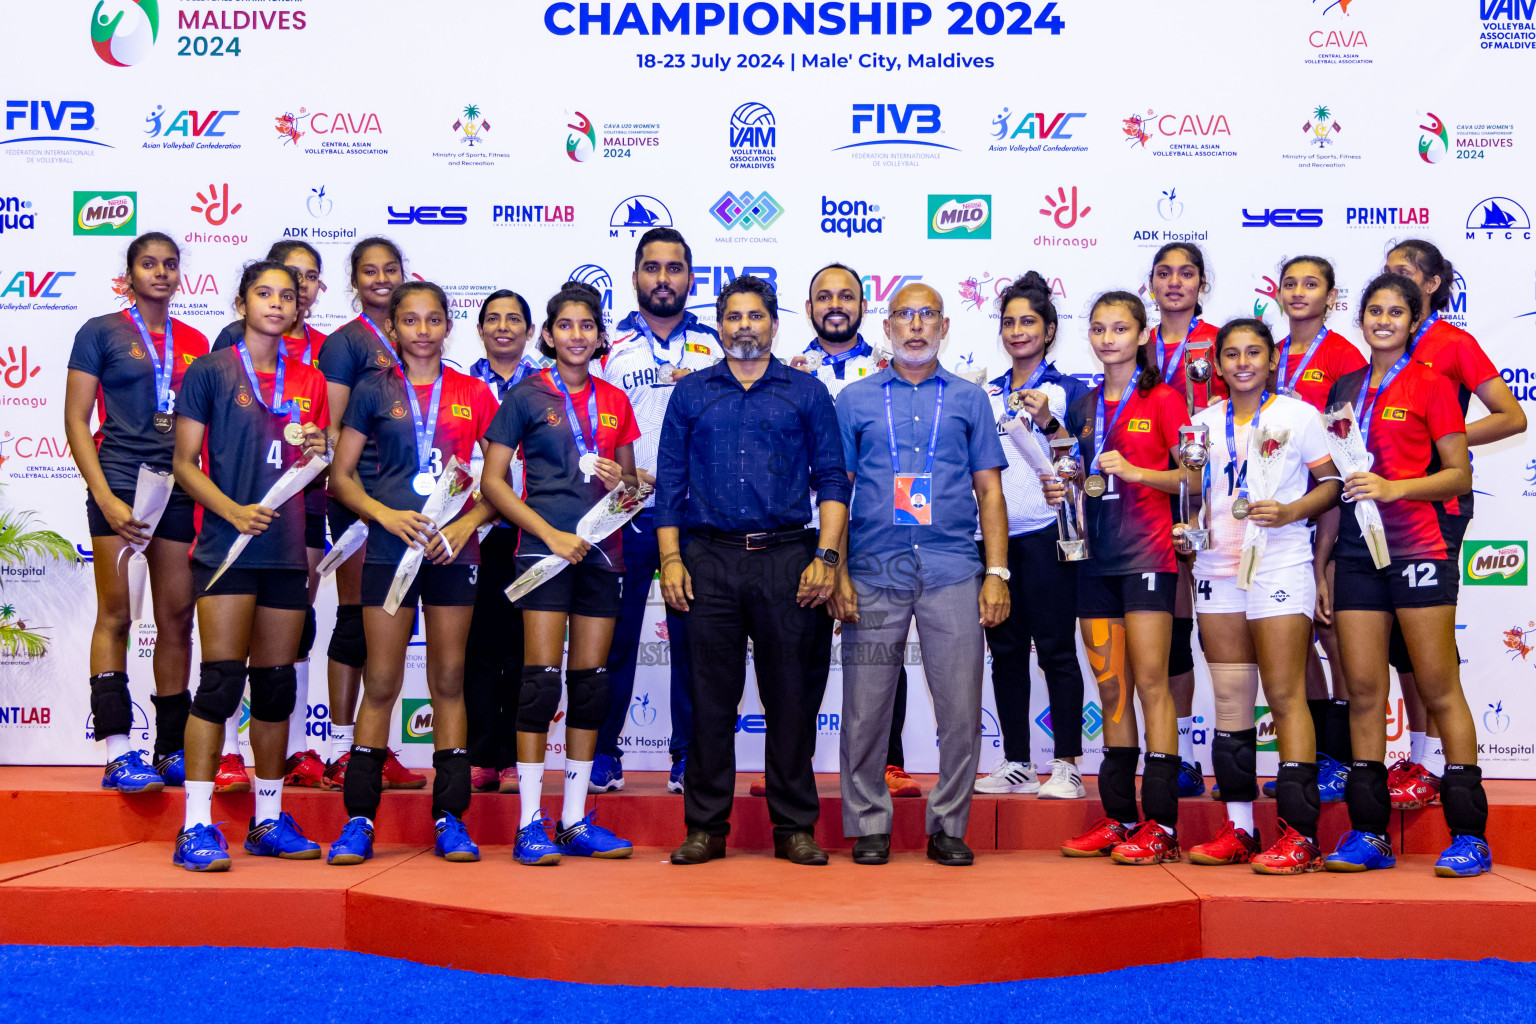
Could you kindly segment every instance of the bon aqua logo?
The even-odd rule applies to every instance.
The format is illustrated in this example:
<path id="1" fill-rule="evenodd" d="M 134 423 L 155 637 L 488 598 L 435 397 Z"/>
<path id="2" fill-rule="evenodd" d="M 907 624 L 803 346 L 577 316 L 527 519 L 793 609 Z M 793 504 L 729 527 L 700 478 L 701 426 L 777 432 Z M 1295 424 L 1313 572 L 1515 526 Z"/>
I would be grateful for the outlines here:
<path id="1" fill-rule="evenodd" d="M 134 0 L 130 3 L 113 5 L 117 8 L 109 15 L 104 9 L 108 8 L 107 0 L 102 0 L 94 7 L 91 26 L 91 41 L 96 53 L 104 62 L 116 67 L 129 67 L 139 63 L 149 55 L 158 37 L 159 17 L 158 0 Z"/>

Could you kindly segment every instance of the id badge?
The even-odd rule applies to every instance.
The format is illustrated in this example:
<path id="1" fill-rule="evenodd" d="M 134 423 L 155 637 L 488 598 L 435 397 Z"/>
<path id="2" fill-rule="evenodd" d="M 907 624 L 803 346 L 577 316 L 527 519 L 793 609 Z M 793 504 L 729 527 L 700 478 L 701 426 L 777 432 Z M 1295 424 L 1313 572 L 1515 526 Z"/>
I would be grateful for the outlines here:
<path id="1" fill-rule="evenodd" d="M 931 526 L 932 504 L 932 476 L 927 474 L 897 474 L 895 478 L 894 511 L 894 524 L 900 526 Z"/>

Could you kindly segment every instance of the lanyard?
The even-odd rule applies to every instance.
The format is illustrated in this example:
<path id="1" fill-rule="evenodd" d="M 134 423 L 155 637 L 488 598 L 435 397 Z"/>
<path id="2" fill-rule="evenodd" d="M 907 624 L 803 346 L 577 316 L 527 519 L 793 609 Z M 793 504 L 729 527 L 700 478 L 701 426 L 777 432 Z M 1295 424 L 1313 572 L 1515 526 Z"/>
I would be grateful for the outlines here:
<path id="1" fill-rule="evenodd" d="M 1231 486 L 1235 487 L 1238 480 L 1242 479 L 1243 485 L 1237 490 L 1238 496 L 1247 498 L 1246 472 L 1236 472 L 1238 463 L 1235 439 L 1235 413 L 1233 404 L 1230 397 L 1227 403 L 1225 423 L 1225 433 L 1227 448 L 1229 455 L 1229 471 Z M 1255 411 L 1250 426 L 1250 432 L 1258 429 L 1263 406 L 1269 399 L 1269 394 L 1266 388 L 1261 394 L 1258 407 Z M 1245 469 L 1247 456 L 1245 451 L 1243 460 Z"/>
<path id="2" fill-rule="evenodd" d="M 1330 332 L 1328 328 L 1323 327 L 1310 343 L 1293 374 L 1288 375 L 1287 370 L 1290 354 L 1290 339 L 1287 335 L 1280 357 L 1277 378 L 1278 390 L 1283 394 L 1293 394 L 1310 362 Z"/>
<path id="3" fill-rule="evenodd" d="M 1130 403 L 1131 394 L 1134 389 L 1134 382 L 1131 381 L 1117 406 L 1116 412 L 1106 428 L 1105 424 L 1106 408 L 1106 388 L 1101 383 L 1095 410 L 1094 442 L 1095 454 L 1091 468 L 1097 470 L 1100 458 L 1105 449 L 1105 443 L 1112 432 L 1118 420 Z"/>
<path id="4" fill-rule="evenodd" d="M 504 398 L 507 390 L 519 383 L 529 374 L 537 371 L 538 367 L 525 356 L 520 360 L 510 380 L 505 380 L 499 376 L 491 366 L 488 358 L 481 358 L 471 369 L 488 385 L 496 388 L 498 399 Z"/>
<path id="5" fill-rule="evenodd" d="M 399 361 L 396 357 L 394 350 L 379 327 L 364 313 L 358 316 L 363 320 L 375 335 L 384 351 L 389 355 L 394 365 L 399 366 Z"/>
<path id="6" fill-rule="evenodd" d="M 836 355 L 828 354 L 822 346 L 819 339 L 813 341 L 806 347 L 805 352 L 819 352 L 821 356 L 821 366 L 831 366 L 838 380 L 843 380 L 844 369 L 842 364 L 851 359 L 872 354 L 872 348 L 860 335 L 856 345 L 844 352 Z"/>
<path id="7" fill-rule="evenodd" d="M 1356 402 L 1362 444 L 1368 447 L 1371 422 L 1374 406 L 1398 375 L 1411 359 L 1411 351 L 1405 351 L 1386 373 L 1369 404 L 1365 403 L 1371 374 L 1369 366 L 1367 367 Z"/>
<path id="8" fill-rule="evenodd" d="M 401 377 L 404 383 L 412 414 L 418 464 L 418 474 L 430 474 L 432 461 L 432 443 L 435 433 L 445 372 L 440 368 L 439 375 L 434 384 L 427 418 L 423 418 L 415 386 L 406 378 L 402 367 Z"/>
<path id="9" fill-rule="evenodd" d="M 1014 393 L 1024 390 L 1029 390 L 1037 388 L 1047 368 L 1046 360 L 1042 359 L 1025 383 L 1016 388 L 1009 387 L 1007 394 L 1010 399 Z M 1012 409 L 1005 400 L 1005 415 L 1009 418 L 1014 418 L 1018 416 L 1018 412 Z"/>
<path id="10" fill-rule="evenodd" d="M 168 316 L 164 337 L 165 349 L 165 357 L 162 361 L 158 356 L 146 324 L 135 304 L 129 307 L 128 311 L 144 342 L 155 371 L 156 407 L 159 412 L 170 412 L 169 394 L 174 362 L 174 351 L 173 334 Z"/>
<path id="11" fill-rule="evenodd" d="M 1157 356 L 1159 363 L 1159 368 L 1165 383 L 1171 383 L 1172 375 L 1176 373 L 1183 361 L 1188 344 L 1193 334 L 1200 325 L 1201 321 L 1197 318 L 1191 321 L 1185 337 L 1173 354 L 1165 359 L 1165 347 L 1162 340 L 1160 325 L 1154 332 L 1154 339 L 1157 345 Z"/>
<path id="12" fill-rule="evenodd" d="M 312 349 L 310 329 L 307 324 L 302 324 L 303 330 L 303 344 L 302 351 L 299 357 L 307 367 L 312 365 Z M 285 347 L 289 338 L 285 335 L 284 342 Z"/>
<path id="13" fill-rule="evenodd" d="M 572 396 L 556 368 L 548 371 L 554 383 L 564 398 L 566 415 L 578 449 L 582 457 L 595 452 L 597 448 L 597 432 L 599 420 L 595 384 L 589 377 L 588 384 L 589 393 L 588 410 L 588 420 L 593 433 L 593 438 L 590 448 L 577 418 Z"/>
<path id="14" fill-rule="evenodd" d="M 923 475 L 931 476 L 935 459 L 936 446 L 942 412 L 945 381 L 941 376 L 936 383 L 937 391 L 932 430 Z M 902 475 L 892 413 L 891 396 L 892 382 L 888 381 L 883 385 L 885 408 L 893 472 L 897 476 Z"/>
<path id="15" fill-rule="evenodd" d="M 283 396 L 286 360 L 280 351 L 277 355 L 273 399 L 270 407 L 261 397 L 258 380 L 244 340 L 237 343 L 236 348 L 249 379 L 256 401 L 265 408 L 277 415 L 287 415 L 291 423 L 299 423 L 300 409 L 298 403 L 290 399 L 285 400 Z"/>
<path id="16" fill-rule="evenodd" d="M 1439 312 L 1434 312 L 1429 316 L 1415 333 L 1407 348 L 1407 353 L 1411 356 L 1423 336 L 1439 319 Z"/>
<path id="17" fill-rule="evenodd" d="M 646 340 L 654 361 L 659 365 L 672 365 L 670 358 L 670 351 L 666 352 L 667 358 L 662 358 L 656 351 L 657 339 L 644 317 L 637 313 L 635 317 L 636 328 Z M 671 337 L 660 343 L 664 349 L 670 349 Z M 686 329 L 683 334 L 686 338 Z M 686 347 L 682 350 L 686 353 Z"/>

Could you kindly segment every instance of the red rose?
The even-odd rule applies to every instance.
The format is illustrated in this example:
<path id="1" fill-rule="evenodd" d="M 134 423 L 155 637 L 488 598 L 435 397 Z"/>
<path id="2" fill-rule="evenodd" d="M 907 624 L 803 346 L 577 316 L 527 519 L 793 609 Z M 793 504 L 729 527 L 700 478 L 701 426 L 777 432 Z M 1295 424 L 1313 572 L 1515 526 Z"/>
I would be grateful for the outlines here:
<path id="1" fill-rule="evenodd" d="M 1261 447 L 1261 453 L 1264 458 L 1271 458 L 1281 449 L 1281 444 L 1277 439 L 1271 438 L 1264 441 Z"/>
<path id="2" fill-rule="evenodd" d="M 1345 439 L 1349 436 L 1350 422 L 1347 418 L 1341 417 L 1333 421 L 1329 428 L 1333 434 L 1341 439 Z"/>

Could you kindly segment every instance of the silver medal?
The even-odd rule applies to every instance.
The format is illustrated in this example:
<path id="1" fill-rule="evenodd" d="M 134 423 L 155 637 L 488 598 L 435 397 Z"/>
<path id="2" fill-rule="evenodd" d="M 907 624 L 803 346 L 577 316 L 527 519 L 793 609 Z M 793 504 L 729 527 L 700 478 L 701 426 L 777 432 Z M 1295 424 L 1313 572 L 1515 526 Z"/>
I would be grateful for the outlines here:
<path id="1" fill-rule="evenodd" d="M 584 482 L 591 482 L 592 478 L 596 471 L 599 456 L 594 453 L 588 453 L 580 457 L 578 466 L 584 477 Z"/>
<path id="2" fill-rule="evenodd" d="M 1232 503 L 1231 512 L 1233 518 L 1240 521 L 1246 519 L 1250 513 L 1250 503 L 1248 499 L 1244 497 L 1236 497 Z"/>
<path id="3" fill-rule="evenodd" d="M 413 477 L 412 484 L 414 491 L 421 496 L 430 496 L 434 491 L 436 484 L 436 479 L 430 472 L 420 472 Z"/>

